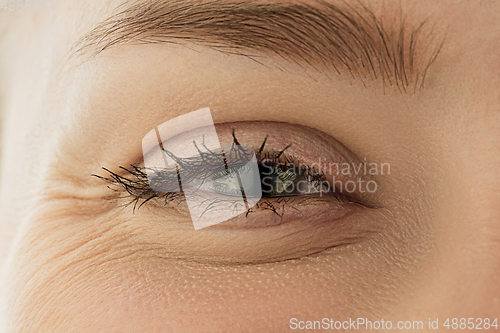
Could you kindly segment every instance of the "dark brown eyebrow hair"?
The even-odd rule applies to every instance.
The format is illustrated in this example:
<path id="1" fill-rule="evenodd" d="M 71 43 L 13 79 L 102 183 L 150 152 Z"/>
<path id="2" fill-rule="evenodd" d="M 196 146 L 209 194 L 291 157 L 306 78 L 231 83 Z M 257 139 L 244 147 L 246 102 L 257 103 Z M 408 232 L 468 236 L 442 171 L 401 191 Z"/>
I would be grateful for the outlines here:
<path id="1" fill-rule="evenodd" d="M 246 56 L 258 61 L 258 54 L 273 54 L 290 61 L 330 67 L 339 73 L 349 72 L 354 78 L 382 80 L 385 85 L 397 86 L 402 92 L 407 92 L 409 87 L 422 88 L 428 69 L 437 57 L 443 42 L 436 42 L 431 29 L 423 29 L 428 20 L 410 27 L 405 17 L 400 17 L 397 23 L 386 24 L 365 5 L 358 0 L 354 6 L 343 2 L 338 6 L 321 0 L 313 0 L 309 3 L 300 2 L 278 3 L 257 1 L 225 0 L 190 1 L 180 0 L 151 0 L 132 3 L 126 3 L 123 10 L 99 24 L 74 44 L 74 54 L 79 55 L 88 51 L 94 56 L 112 47 L 128 43 L 174 43 L 179 44 L 192 43 L 210 47 L 224 53 Z"/>

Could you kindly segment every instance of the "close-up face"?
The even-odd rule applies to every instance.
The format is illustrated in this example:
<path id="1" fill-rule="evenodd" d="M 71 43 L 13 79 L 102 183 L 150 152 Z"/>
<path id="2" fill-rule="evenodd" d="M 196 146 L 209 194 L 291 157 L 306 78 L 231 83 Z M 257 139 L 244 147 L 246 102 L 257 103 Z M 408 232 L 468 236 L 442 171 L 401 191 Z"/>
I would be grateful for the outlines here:
<path id="1" fill-rule="evenodd" d="M 500 296 L 500 1 L 404 0 L 273 0 L 25 1 L 4 1 L 0 9 L 0 113 L 2 122 L 0 192 L 0 332 L 242 332 L 337 331 L 375 332 L 398 331 L 499 330 Z"/>

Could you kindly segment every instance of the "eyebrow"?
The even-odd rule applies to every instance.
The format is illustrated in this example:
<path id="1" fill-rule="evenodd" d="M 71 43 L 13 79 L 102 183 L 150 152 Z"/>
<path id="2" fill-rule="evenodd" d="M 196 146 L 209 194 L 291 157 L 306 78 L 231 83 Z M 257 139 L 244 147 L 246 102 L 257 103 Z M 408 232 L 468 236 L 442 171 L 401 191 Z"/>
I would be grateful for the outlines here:
<path id="1" fill-rule="evenodd" d="M 340 74 L 348 72 L 353 78 L 380 80 L 386 85 L 395 86 L 402 92 L 408 92 L 410 87 L 422 89 L 427 72 L 441 50 L 444 40 L 437 43 L 431 29 L 422 29 L 427 25 L 428 19 L 414 25 L 408 24 L 407 17 L 398 17 L 397 23 L 387 24 L 359 0 L 356 7 L 344 3 L 336 5 L 320 0 L 314 0 L 310 3 L 294 2 L 289 4 L 252 1 L 212 0 L 200 2 L 191 2 L 180 0 L 155 0 L 124 4 L 125 9 L 102 22 L 76 42 L 73 48 L 74 56 L 90 52 L 93 57 L 110 48 L 131 43 L 139 44 L 166 43 L 183 44 L 187 42 L 210 47 L 226 54 L 245 56 L 258 62 L 259 54 L 272 54 L 289 61 L 330 68 Z"/>

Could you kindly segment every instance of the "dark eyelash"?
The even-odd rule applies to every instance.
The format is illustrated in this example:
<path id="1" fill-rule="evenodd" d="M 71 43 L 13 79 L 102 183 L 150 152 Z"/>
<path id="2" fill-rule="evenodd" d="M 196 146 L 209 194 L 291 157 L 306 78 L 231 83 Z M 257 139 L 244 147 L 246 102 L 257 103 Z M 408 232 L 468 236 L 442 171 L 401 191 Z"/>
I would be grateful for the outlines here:
<path id="1" fill-rule="evenodd" d="M 155 192 L 149 185 L 148 177 L 145 171 L 145 168 L 141 168 L 134 165 L 130 165 L 130 169 L 120 166 L 119 168 L 125 172 L 128 176 L 123 176 L 112 171 L 104 167 L 102 169 L 110 175 L 106 177 L 94 174 L 92 176 L 100 179 L 107 183 L 110 190 L 119 193 L 125 192 L 126 193 L 125 197 L 131 200 L 124 205 L 127 206 L 133 204 L 133 212 L 138 209 L 151 200 L 157 198 L 165 200 L 165 205 L 178 199 L 184 198 L 181 192 Z M 122 195 L 120 198 L 124 198 Z"/>
<path id="2" fill-rule="evenodd" d="M 130 165 L 130 168 L 118 167 L 127 175 L 121 175 L 103 167 L 103 170 L 107 172 L 109 176 L 91 175 L 107 183 L 110 190 L 126 194 L 118 197 L 131 199 L 124 206 L 133 205 L 133 212 L 155 198 L 163 200 L 165 205 L 170 204 L 175 201 L 179 204 L 184 200 L 183 192 L 157 192 L 150 187 L 148 176 L 146 168 Z M 164 150 L 183 170 L 189 170 L 187 177 L 208 177 L 213 165 L 220 162 L 220 158 L 224 157 L 224 162 L 227 168 L 227 156 L 236 164 L 238 160 L 248 161 L 249 151 L 245 151 L 237 139 L 233 128 L 233 143 L 229 152 L 223 154 L 211 152 L 202 142 L 207 152 L 200 151 L 195 141 L 193 142 L 201 157 L 196 158 L 179 158 L 168 151 Z M 292 145 L 289 145 L 280 151 L 270 150 L 266 151 L 265 147 L 268 137 L 266 135 L 256 154 L 257 162 L 266 161 L 271 164 L 277 164 L 299 166 L 298 172 L 308 177 L 312 183 L 318 184 L 325 179 L 325 175 L 317 172 L 312 168 L 298 162 L 295 157 L 285 155 L 285 151 Z M 325 199 L 305 195 L 301 197 L 279 197 L 272 200 L 262 200 L 247 211 L 246 215 L 257 210 L 269 210 L 282 218 L 286 207 L 291 201 L 297 201 L 301 204 L 308 202 L 324 201 Z M 340 204 L 346 201 L 355 202 L 336 190 L 330 191 Z M 172 176 L 172 172 L 179 176 L 179 167 L 175 170 L 171 171 L 170 176 L 164 176 L 164 179 L 179 179 Z"/>

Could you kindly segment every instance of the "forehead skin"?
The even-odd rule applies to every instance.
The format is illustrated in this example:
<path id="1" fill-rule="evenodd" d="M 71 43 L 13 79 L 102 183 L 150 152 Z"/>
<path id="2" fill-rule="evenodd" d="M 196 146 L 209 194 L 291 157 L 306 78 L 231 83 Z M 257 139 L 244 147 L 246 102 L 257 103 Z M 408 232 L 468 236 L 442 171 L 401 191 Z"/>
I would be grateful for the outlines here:
<path id="1" fill-rule="evenodd" d="M 0 213 L 3 275 L 2 324 L 12 323 L 12 331 L 65 332 L 76 327 L 78 332 L 249 331 L 288 331 L 290 317 L 311 320 L 364 317 L 397 321 L 457 318 L 493 318 L 500 313 L 500 178 L 500 27 L 500 1 L 401 1 L 401 10 L 417 22 L 431 16 L 435 32 L 445 37 L 445 42 L 428 76 L 424 90 L 406 96 L 371 82 L 364 83 L 332 72 L 328 81 L 315 72 L 271 59 L 288 70 L 269 69 L 254 62 L 201 47 L 194 50 L 176 45 L 129 46 L 110 50 L 79 67 L 67 60 L 73 43 L 100 22 L 115 13 L 120 1 L 57 1 L 55 12 L 12 14 L 3 44 L 2 87 L 3 126 Z M 378 248 L 374 246 L 354 258 L 338 256 L 298 263 L 252 267 L 218 266 L 209 268 L 162 258 L 162 252 L 149 245 L 157 238 L 119 216 L 106 221 L 109 205 L 98 199 L 104 190 L 86 177 L 104 166 L 125 164 L 138 153 L 135 149 L 146 131 L 177 114 L 140 113 L 136 110 L 160 110 L 165 104 L 186 113 L 209 104 L 213 105 L 215 122 L 250 121 L 287 121 L 316 128 L 332 136 L 371 161 L 390 161 L 394 171 L 387 199 L 401 205 L 386 215 L 375 215 L 373 220 L 388 228 Z M 376 12 L 398 13 L 400 0 L 373 3 Z M 315 116 L 307 116 L 294 110 L 315 110 Z M 389 224 L 391 213 L 401 225 Z M 2 20 L 12 13 L 0 13 Z M 134 216 L 135 223 L 145 222 Z"/>

